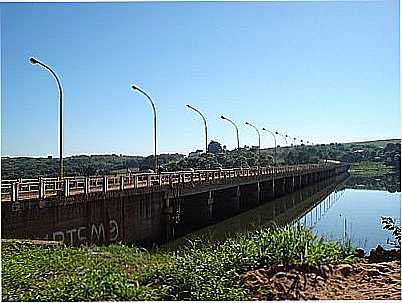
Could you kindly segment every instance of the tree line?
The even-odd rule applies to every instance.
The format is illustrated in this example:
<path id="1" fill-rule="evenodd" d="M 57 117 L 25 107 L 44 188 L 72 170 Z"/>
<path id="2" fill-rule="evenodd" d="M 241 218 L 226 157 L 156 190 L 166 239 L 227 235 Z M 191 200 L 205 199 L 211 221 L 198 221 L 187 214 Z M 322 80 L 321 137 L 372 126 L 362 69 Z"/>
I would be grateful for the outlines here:
<path id="1" fill-rule="evenodd" d="M 263 149 L 259 151 L 257 147 L 244 146 L 238 150 L 229 150 L 218 142 L 212 140 L 208 146 L 208 152 L 196 151 L 187 156 L 182 154 L 160 154 L 158 159 L 161 171 L 173 171 L 195 169 L 208 169 L 242 167 L 304 164 L 309 163 L 316 163 L 328 161 L 338 161 L 350 163 L 356 163 L 368 161 L 379 162 L 400 169 L 400 162 L 401 146 L 400 141 L 395 143 L 388 143 L 384 146 L 373 144 L 332 143 L 311 146 L 303 145 L 292 147 L 281 147 L 273 148 Z M 65 176 L 86 176 L 112 174 L 153 170 L 154 156 L 133 156 L 112 154 L 113 155 L 84 155 L 65 157 L 64 162 Z M 56 177 L 58 173 L 58 158 L 49 157 L 45 158 L 19 157 L 2 157 L 1 166 L 2 171 L 1 175 L 3 179 L 33 178 L 40 177 Z"/>

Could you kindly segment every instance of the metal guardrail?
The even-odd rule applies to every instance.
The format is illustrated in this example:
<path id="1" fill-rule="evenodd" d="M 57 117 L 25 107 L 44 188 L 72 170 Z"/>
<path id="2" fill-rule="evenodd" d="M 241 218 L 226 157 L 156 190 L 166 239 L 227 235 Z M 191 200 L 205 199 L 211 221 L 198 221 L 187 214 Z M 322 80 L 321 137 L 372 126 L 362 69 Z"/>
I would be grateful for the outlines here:
<path id="1" fill-rule="evenodd" d="M 158 187 L 167 185 L 172 186 L 180 184 L 192 183 L 194 185 L 220 183 L 222 180 L 229 181 L 233 179 L 261 176 L 287 175 L 311 172 L 317 172 L 343 166 L 338 164 L 306 164 L 302 165 L 273 167 L 260 167 L 205 170 L 184 171 L 153 173 L 141 173 L 122 175 L 95 176 L 85 177 L 66 177 L 61 180 L 57 178 L 48 178 L 5 180 L 1 180 L 1 201 L 16 201 L 32 199 L 44 199 L 48 197 L 61 195 L 66 197 L 79 194 L 86 194 L 100 192 L 120 191 L 128 189 L 136 189 Z"/>

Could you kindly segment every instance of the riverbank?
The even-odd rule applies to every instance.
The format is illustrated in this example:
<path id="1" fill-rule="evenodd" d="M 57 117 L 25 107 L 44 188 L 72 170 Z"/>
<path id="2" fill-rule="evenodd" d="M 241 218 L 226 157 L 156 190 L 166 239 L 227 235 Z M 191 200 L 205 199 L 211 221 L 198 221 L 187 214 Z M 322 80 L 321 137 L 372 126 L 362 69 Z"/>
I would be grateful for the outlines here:
<path id="1" fill-rule="evenodd" d="M 287 265 L 316 266 L 331 264 L 353 263 L 355 259 L 352 248 L 345 244 L 336 243 L 317 238 L 309 231 L 301 228 L 265 229 L 228 239 L 222 242 L 211 244 L 202 240 L 195 241 L 174 251 L 159 251 L 149 252 L 142 249 L 120 245 L 113 245 L 106 247 L 93 247 L 67 248 L 60 245 L 47 245 L 12 242 L 2 242 L 2 300 L 7 301 L 87 301 L 132 300 L 246 300 L 252 299 L 252 292 L 240 282 L 240 276 L 249 271 L 283 264 Z"/>
<path id="2" fill-rule="evenodd" d="M 302 298 L 310 299 L 321 298 L 331 299 L 354 298 L 366 298 L 362 296 L 347 297 L 350 290 L 370 292 L 370 289 L 378 290 L 375 297 L 367 294 L 367 298 L 396 298 L 396 287 L 400 287 L 400 263 L 393 261 L 388 264 L 369 265 L 349 244 L 331 242 L 314 236 L 310 231 L 301 227 L 286 227 L 260 230 L 231 238 L 219 243 L 210 243 L 201 239 L 192 242 L 173 251 L 155 251 L 149 252 L 143 249 L 121 245 L 112 245 L 105 247 L 65 247 L 61 244 L 36 241 L 2 241 L 2 301 L 66 301 L 155 300 L 259 300 Z M 365 280 L 368 273 L 373 273 L 373 279 Z M 378 269 L 378 273 L 374 275 L 373 266 Z M 385 291 L 378 291 L 382 287 Z"/>

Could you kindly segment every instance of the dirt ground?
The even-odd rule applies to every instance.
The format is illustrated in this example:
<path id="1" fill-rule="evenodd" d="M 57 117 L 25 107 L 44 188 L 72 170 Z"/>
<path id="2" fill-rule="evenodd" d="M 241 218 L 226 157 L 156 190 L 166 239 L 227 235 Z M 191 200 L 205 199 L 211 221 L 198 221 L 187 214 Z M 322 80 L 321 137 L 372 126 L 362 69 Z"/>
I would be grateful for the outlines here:
<path id="1" fill-rule="evenodd" d="M 376 299 L 401 300 L 401 265 L 399 260 L 387 262 L 371 263 L 364 259 L 360 262 L 352 265 L 346 264 L 323 266 L 313 268 L 299 267 L 294 266 L 290 267 L 281 266 L 260 269 L 246 273 L 241 278 L 242 283 L 252 291 L 256 300 L 341 300 L 363 300 Z"/>

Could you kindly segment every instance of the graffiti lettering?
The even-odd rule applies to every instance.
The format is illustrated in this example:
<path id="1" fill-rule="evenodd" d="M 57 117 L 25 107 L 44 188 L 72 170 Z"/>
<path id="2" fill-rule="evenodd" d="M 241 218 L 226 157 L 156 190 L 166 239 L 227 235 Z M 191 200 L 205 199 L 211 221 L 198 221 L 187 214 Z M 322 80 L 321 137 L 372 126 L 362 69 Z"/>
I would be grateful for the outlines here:
<path id="1" fill-rule="evenodd" d="M 83 231 L 87 229 L 85 226 L 81 226 L 83 227 L 79 227 L 78 230 L 77 237 L 78 235 L 78 240 L 81 241 L 85 241 L 87 238 L 86 237 L 81 235 L 81 231 Z"/>
<path id="2" fill-rule="evenodd" d="M 92 224 L 91 231 L 91 240 L 95 239 L 94 238 L 94 234 L 96 234 L 97 238 L 100 242 L 101 238 L 100 237 L 102 234 L 102 239 L 105 239 L 105 236 L 103 224 L 101 223 L 98 228 L 97 228 L 95 224 Z"/>
<path id="3" fill-rule="evenodd" d="M 70 242 L 72 246 L 74 242 L 73 234 L 78 230 L 74 229 L 70 229 L 72 230 L 67 230 L 66 233 L 67 235 L 70 234 Z"/>
<path id="4" fill-rule="evenodd" d="M 111 228 L 110 230 L 111 236 L 110 241 L 116 241 L 119 235 L 119 233 L 117 221 L 113 220 L 109 220 L 111 221 L 109 223 Z"/>
<path id="5" fill-rule="evenodd" d="M 87 226 L 80 226 L 80 227 L 63 230 L 59 230 L 52 232 L 50 236 L 53 238 L 54 241 L 61 241 L 69 245 L 79 244 L 79 243 L 87 241 L 92 242 L 112 242 L 116 241 L 119 237 L 119 231 L 118 222 L 113 219 L 109 221 L 109 238 L 107 239 L 105 235 L 105 229 L 103 223 L 96 224 L 94 223 Z M 47 234 L 46 238 L 50 237 Z"/>

